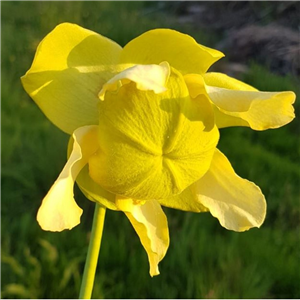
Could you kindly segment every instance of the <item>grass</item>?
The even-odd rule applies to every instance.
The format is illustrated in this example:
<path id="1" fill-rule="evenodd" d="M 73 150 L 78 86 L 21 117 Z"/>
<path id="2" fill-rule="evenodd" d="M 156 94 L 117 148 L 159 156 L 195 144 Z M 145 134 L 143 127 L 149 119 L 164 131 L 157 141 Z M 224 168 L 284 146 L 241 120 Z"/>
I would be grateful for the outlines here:
<path id="1" fill-rule="evenodd" d="M 48 121 L 22 89 L 19 79 L 30 66 L 38 42 L 59 23 L 66 21 L 73 22 L 107 36 L 123 45 L 134 37 L 147 30 L 158 27 L 170 27 L 189 33 L 204 44 L 208 40 L 204 33 L 179 25 L 172 16 L 162 15 L 155 3 L 133 2 L 1 2 L 2 36 L 2 76 L 1 80 L 2 132 L 1 148 L 2 170 L 2 207 L 1 298 L 76 298 L 78 295 L 93 215 L 93 203 L 86 200 L 76 187 L 75 196 L 84 213 L 81 225 L 70 231 L 59 233 L 44 232 L 38 226 L 35 216 L 41 200 L 56 178 L 65 162 L 68 137 Z M 244 233 L 229 232 L 222 228 L 215 219 L 208 214 L 198 214 L 165 209 L 169 221 L 171 244 L 167 254 L 160 266 L 161 275 L 154 278 L 149 277 L 147 257 L 133 229 L 123 214 L 111 211 L 107 213 L 100 258 L 93 296 L 95 298 L 300 298 L 299 247 L 300 240 L 299 231 L 300 218 L 299 197 L 300 173 L 298 165 L 300 151 L 299 138 L 299 119 L 280 129 L 261 132 L 255 132 L 247 128 L 230 128 L 221 130 L 220 149 L 227 155 L 238 174 L 258 184 L 265 194 L 268 204 L 267 218 L 261 229 L 254 229 Z M 299 84 L 295 78 L 278 76 L 270 73 L 266 68 L 253 63 L 244 80 L 262 90 L 293 90 L 300 96 Z M 299 100 L 296 108 L 299 113 Z"/>

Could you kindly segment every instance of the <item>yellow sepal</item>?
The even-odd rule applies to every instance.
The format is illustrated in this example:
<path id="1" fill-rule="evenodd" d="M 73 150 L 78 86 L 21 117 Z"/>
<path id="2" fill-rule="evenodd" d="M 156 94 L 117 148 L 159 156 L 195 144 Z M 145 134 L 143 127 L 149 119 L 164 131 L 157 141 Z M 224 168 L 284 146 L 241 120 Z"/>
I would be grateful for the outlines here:
<path id="1" fill-rule="evenodd" d="M 98 121 L 98 93 L 101 89 L 102 85 L 117 73 L 127 67 L 118 65 L 120 55 L 122 48 L 113 41 L 94 32 L 83 28 L 77 25 L 68 23 L 63 23 L 59 25 L 42 40 L 38 47 L 31 67 L 21 79 L 24 88 L 29 95 L 36 103 L 47 117 L 59 128 L 69 134 L 72 134 L 75 129 L 85 125 L 97 125 Z"/>
<path id="2" fill-rule="evenodd" d="M 159 64 L 164 61 L 167 61 L 170 65 L 178 70 L 183 74 L 193 73 L 204 74 L 212 64 L 224 56 L 224 54 L 217 50 L 206 47 L 199 44 L 190 36 L 171 29 L 155 29 L 146 32 L 129 42 L 122 51 L 121 56 L 121 63 L 146 64 Z"/>

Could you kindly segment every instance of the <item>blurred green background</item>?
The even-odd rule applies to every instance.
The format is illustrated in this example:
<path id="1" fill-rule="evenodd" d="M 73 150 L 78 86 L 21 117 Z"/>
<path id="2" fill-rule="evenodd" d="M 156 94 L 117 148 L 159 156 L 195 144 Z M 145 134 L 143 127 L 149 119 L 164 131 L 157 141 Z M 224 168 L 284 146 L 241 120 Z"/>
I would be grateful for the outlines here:
<path id="1" fill-rule="evenodd" d="M 35 217 L 41 201 L 57 177 L 65 163 L 68 137 L 48 121 L 22 88 L 20 78 L 30 67 L 37 45 L 45 35 L 61 22 L 73 22 L 111 38 L 123 46 L 133 38 L 147 30 L 159 27 L 173 28 L 193 36 L 199 43 L 222 50 L 230 49 L 228 38 L 234 37 L 234 31 L 247 26 L 247 22 L 259 26 L 265 26 L 280 19 L 280 27 L 290 23 L 290 31 L 299 28 L 299 16 L 296 20 L 293 12 L 299 12 L 299 2 L 286 5 L 267 2 L 236 4 L 228 2 L 219 2 L 196 4 L 180 2 L 24 2 L 1 2 L 1 61 L 2 65 L 1 88 L 2 127 L 1 152 L 2 165 L 1 180 L 2 187 L 1 236 L 1 298 L 74 298 L 78 296 L 91 227 L 94 203 L 87 201 L 75 186 L 75 198 L 84 211 L 81 224 L 72 230 L 59 233 L 44 232 L 38 226 Z M 165 209 L 169 223 L 171 244 L 166 256 L 160 265 L 161 275 L 153 278 L 149 277 L 147 257 L 133 229 L 124 214 L 111 211 L 107 212 L 102 245 L 93 294 L 93 298 L 300 298 L 300 223 L 299 192 L 300 181 L 299 158 L 300 151 L 299 136 L 299 119 L 295 119 L 292 123 L 280 129 L 261 132 L 255 132 L 247 128 L 234 128 L 222 129 L 219 147 L 228 157 L 237 173 L 260 186 L 266 197 L 268 205 L 267 218 L 261 229 L 253 229 L 244 233 L 227 232 L 209 213 L 198 214 Z M 268 60 L 272 54 L 267 48 L 259 47 L 260 55 L 243 57 L 236 61 L 237 56 L 225 58 L 213 69 L 232 74 L 260 89 L 268 91 L 293 90 L 299 96 L 299 65 L 282 68 Z M 299 98 L 295 108 L 299 113 Z M 235 20 L 243 23 L 228 24 Z M 278 46 L 273 53 L 281 51 Z"/>

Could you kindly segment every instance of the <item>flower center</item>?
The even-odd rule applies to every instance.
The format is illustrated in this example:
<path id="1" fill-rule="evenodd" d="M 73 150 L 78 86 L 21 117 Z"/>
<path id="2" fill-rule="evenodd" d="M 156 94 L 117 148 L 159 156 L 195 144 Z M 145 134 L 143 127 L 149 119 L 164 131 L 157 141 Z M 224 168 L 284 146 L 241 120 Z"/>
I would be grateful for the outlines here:
<path id="1" fill-rule="evenodd" d="M 137 88 L 135 83 L 131 82 L 124 85 L 116 92 L 106 92 L 105 100 L 100 103 L 99 130 L 99 152 L 89 160 L 90 176 L 105 189 L 116 194 L 137 199 L 162 199 L 179 193 L 191 184 L 203 176 L 208 169 L 219 137 L 217 128 L 215 127 L 212 109 L 207 99 L 191 99 L 181 74 L 173 71 L 168 81 L 166 91 L 158 94 L 151 91 L 142 91 Z"/>

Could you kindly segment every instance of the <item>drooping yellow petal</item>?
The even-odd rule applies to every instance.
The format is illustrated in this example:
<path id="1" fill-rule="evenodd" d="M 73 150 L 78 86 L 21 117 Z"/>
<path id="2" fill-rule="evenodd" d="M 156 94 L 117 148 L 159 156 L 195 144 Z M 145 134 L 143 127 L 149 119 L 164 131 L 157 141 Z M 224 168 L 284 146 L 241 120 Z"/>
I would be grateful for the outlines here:
<path id="1" fill-rule="evenodd" d="M 204 79 L 207 84 L 206 89 L 209 97 L 215 106 L 216 123 L 219 128 L 233 126 L 248 126 L 255 130 L 265 130 L 271 128 L 277 128 L 289 123 L 295 118 L 293 105 L 295 98 L 295 94 L 292 92 L 261 92 L 256 90 L 250 86 L 223 74 L 217 73 L 212 73 L 214 74 L 205 75 Z"/>
<path id="2" fill-rule="evenodd" d="M 136 65 L 123 71 L 112 78 L 108 82 L 104 84 L 99 94 L 99 98 L 103 101 L 106 91 L 115 91 L 117 92 L 122 85 L 127 84 L 131 82 L 135 82 L 137 89 L 144 91 L 152 90 L 157 94 L 166 91 L 166 84 L 168 80 L 170 73 L 170 67 L 167 62 L 163 62 L 159 65 Z"/>
<path id="3" fill-rule="evenodd" d="M 260 227 L 265 218 L 266 212 L 266 203 L 265 198 L 258 186 L 251 182 L 238 176 L 234 171 L 228 159 L 220 151 L 216 149 L 209 171 L 198 181 L 194 185 L 196 195 L 198 200 L 204 207 L 208 208 L 212 215 L 217 218 L 222 226 L 228 229 L 236 231 L 244 231 L 254 227 Z"/>
<path id="4" fill-rule="evenodd" d="M 100 114 L 99 121 L 99 151 L 89 160 L 90 176 L 101 186 L 112 193 L 135 199 L 163 199 L 179 193 L 192 183 L 199 179 L 208 169 L 219 137 L 218 131 L 214 123 L 213 114 L 209 101 L 205 99 L 198 101 L 191 99 L 182 75 L 173 68 L 166 84 L 167 91 L 157 94 L 151 90 L 151 85 L 147 86 L 147 91 L 137 89 L 139 82 L 131 82 L 119 87 L 118 92 L 107 90 L 105 94 L 105 100 L 100 102 L 99 109 Z M 122 76 L 125 79 L 126 70 Z M 150 77 L 148 83 L 152 82 Z"/>
<path id="5" fill-rule="evenodd" d="M 70 134 L 77 128 L 86 125 L 98 124 L 98 112 L 97 105 L 99 101 L 98 94 L 101 89 L 103 84 L 124 67 L 115 65 L 119 62 L 120 53 L 122 48 L 114 42 L 92 31 L 83 28 L 74 24 L 64 23 L 59 25 L 42 40 L 37 49 L 33 63 L 31 67 L 26 74 L 21 79 L 25 90 L 52 122 L 62 130 Z"/>
<path id="6" fill-rule="evenodd" d="M 159 203 L 154 200 L 149 200 L 142 203 L 144 204 L 136 204 L 134 200 L 122 198 L 119 197 L 116 202 L 117 205 L 120 210 L 124 211 L 138 235 L 143 246 L 147 253 L 150 266 L 150 274 L 152 277 L 159 274 L 158 264 L 164 257 L 169 246 L 169 235 L 167 219 Z"/>
<path id="7" fill-rule="evenodd" d="M 144 33 L 131 41 L 125 46 L 121 54 L 121 63 L 146 64 L 158 64 L 166 60 L 170 65 L 178 70 L 183 74 L 192 73 L 202 74 L 206 72 L 209 67 L 215 62 L 225 55 L 217 50 L 206 47 L 199 44 L 190 36 L 170 29 L 155 29 Z"/>
<path id="8" fill-rule="evenodd" d="M 82 209 L 78 207 L 74 199 L 73 192 L 73 187 L 77 176 L 81 170 L 87 163 L 90 156 L 97 150 L 98 146 L 94 142 L 97 137 L 97 126 L 85 126 L 77 129 L 73 134 L 74 143 L 72 152 L 67 163 L 59 176 L 43 200 L 41 207 L 39 209 L 37 216 L 37 220 L 42 228 L 42 229 L 52 231 L 61 231 L 65 229 L 71 229 L 80 223 L 80 217 L 82 213 Z"/>

